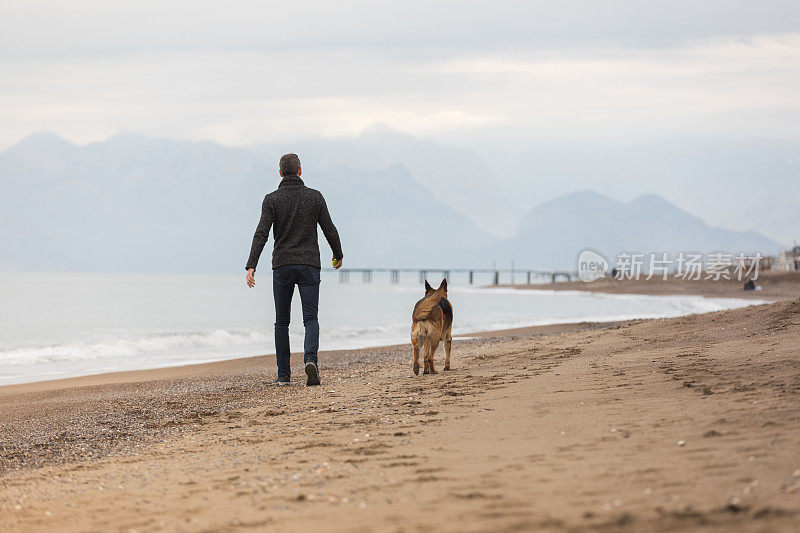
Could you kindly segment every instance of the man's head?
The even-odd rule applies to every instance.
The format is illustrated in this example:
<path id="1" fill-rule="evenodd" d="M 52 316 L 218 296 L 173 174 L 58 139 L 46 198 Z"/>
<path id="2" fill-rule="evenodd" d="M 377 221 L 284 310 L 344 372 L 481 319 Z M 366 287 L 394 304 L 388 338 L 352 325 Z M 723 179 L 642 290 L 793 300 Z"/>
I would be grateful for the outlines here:
<path id="1" fill-rule="evenodd" d="M 300 176 L 302 171 L 299 157 L 293 153 L 283 155 L 280 159 L 279 168 L 280 175 L 283 177 L 290 176 Z"/>

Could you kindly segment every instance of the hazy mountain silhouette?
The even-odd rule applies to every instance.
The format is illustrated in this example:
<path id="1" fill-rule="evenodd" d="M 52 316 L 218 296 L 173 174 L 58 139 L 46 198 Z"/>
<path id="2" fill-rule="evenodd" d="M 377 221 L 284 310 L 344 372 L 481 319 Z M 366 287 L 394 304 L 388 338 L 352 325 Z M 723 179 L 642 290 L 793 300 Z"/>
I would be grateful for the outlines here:
<path id="1" fill-rule="evenodd" d="M 69 271 L 219 273 L 243 270 L 264 194 L 278 186 L 276 162 L 268 163 L 248 151 L 220 146 L 210 142 L 190 143 L 125 134 L 83 147 L 75 146 L 55 135 L 46 133 L 29 137 L 0 155 L 0 184 L 4 193 L 0 199 L 0 268 Z M 307 165 L 303 177 L 307 184 L 324 192 L 341 234 L 347 265 L 405 265 L 446 261 L 459 251 L 485 245 L 491 240 L 468 219 L 432 197 L 431 193 L 412 179 L 402 166 L 367 173 L 341 168 L 320 172 Z M 320 231 L 323 265 L 330 253 Z M 270 242 L 260 265 L 269 265 Z"/>
<path id="2" fill-rule="evenodd" d="M 747 205 L 741 209 L 730 213 L 724 224 L 734 229 L 747 230 L 755 229 L 779 240 L 788 246 L 800 242 L 800 195 L 796 196 L 790 192 L 780 195 L 759 194 Z"/>
<path id="3" fill-rule="evenodd" d="M 265 155 L 266 149 L 236 149 L 208 142 L 190 143 L 123 134 L 80 148 L 50 133 L 32 135 L 0 155 L 0 269 L 75 271 L 217 273 L 242 271 L 264 194 L 278 186 L 276 146 L 274 159 Z M 497 187 L 485 179 L 486 166 L 466 153 L 463 173 L 444 172 L 458 160 L 458 152 L 432 145 L 428 153 L 421 149 L 425 142 L 396 136 L 394 132 L 375 130 L 359 141 L 332 141 L 333 149 L 321 141 L 303 153 L 305 182 L 324 193 L 341 234 L 347 266 L 489 267 L 494 262 L 532 268 L 573 268 L 577 253 L 588 246 L 609 255 L 622 251 L 758 251 L 774 253 L 780 244 L 754 232 L 737 232 L 715 228 L 657 196 L 648 194 L 626 204 L 593 192 L 572 193 L 538 205 L 520 220 L 514 237 L 500 242 L 440 198 L 459 198 L 464 189 L 470 189 L 469 210 L 477 219 L 513 219 L 501 206 L 503 198 L 480 192 Z M 395 147 L 381 151 L 377 137 L 394 138 Z M 347 155 L 363 169 L 333 164 Z M 425 175 L 438 176 L 429 182 L 440 191 L 438 195 L 421 183 Z M 322 239 L 323 264 L 327 264 L 329 250 Z M 401 162 L 413 160 L 416 176 Z M 423 151 L 416 160 L 412 156 L 415 145 Z M 269 261 L 269 243 L 261 266 Z"/>
<path id="4" fill-rule="evenodd" d="M 521 220 L 516 237 L 487 247 L 482 255 L 487 255 L 500 264 L 506 265 L 513 259 L 517 265 L 536 265 L 540 267 L 574 269 L 577 256 L 582 249 L 589 248 L 602 252 L 612 263 L 618 252 L 711 252 L 722 251 L 734 253 L 758 251 L 773 254 L 780 248 L 781 244 L 756 232 L 740 232 L 711 227 L 701 219 L 686 212 L 656 195 L 644 195 L 629 203 L 619 202 L 596 192 L 582 191 L 568 194 L 536 206 Z"/>
<path id="5" fill-rule="evenodd" d="M 595 139 L 589 142 L 544 141 L 527 145 L 525 149 L 497 159 L 492 168 L 507 181 L 507 187 L 517 193 L 510 199 L 529 211 L 532 198 L 537 202 L 552 200 L 567 193 L 585 190 L 597 190 L 613 198 L 630 199 L 643 194 L 654 193 L 684 209 L 701 217 L 710 225 L 740 230 L 755 230 L 786 245 L 800 239 L 800 178 L 800 142 L 775 139 L 716 139 L 700 136 L 696 138 L 666 139 L 619 145 Z"/>
<path id="6" fill-rule="evenodd" d="M 284 153 L 294 151 L 301 155 L 304 166 L 321 170 L 344 167 L 370 172 L 380 171 L 398 163 L 406 168 L 411 178 L 432 192 L 433 197 L 470 219 L 481 229 L 499 237 L 511 236 L 522 211 L 512 209 L 503 185 L 483 160 L 470 150 L 443 146 L 433 141 L 419 138 L 377 124 L 358 136 L 329 139 L 312 139 L 260 145 L 250 149 L 260 156 L 271 165 Z"/>

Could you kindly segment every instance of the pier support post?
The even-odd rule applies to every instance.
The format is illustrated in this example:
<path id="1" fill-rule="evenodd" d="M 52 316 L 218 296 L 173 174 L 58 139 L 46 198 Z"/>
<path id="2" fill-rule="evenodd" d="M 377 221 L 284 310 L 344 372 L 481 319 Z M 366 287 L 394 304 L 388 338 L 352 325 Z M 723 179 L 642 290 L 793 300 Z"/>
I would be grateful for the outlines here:
<path id="1" fill-rule="evenodd" d="M 531 272 L 529 269 L 527 272 L 527 285 L 530 285 L 531 283 Z"/>
<path id="2" fill-rule="evenodd" d="M 499 285 L 499 271 L 495 271 L 494 274 L 494 285 Z"/>
<path id="3" fill-rule="evenodd" d="M 470 270 L 469 273 L 469 284 L 472 285 L 473 283 L 473 271 Z"/>

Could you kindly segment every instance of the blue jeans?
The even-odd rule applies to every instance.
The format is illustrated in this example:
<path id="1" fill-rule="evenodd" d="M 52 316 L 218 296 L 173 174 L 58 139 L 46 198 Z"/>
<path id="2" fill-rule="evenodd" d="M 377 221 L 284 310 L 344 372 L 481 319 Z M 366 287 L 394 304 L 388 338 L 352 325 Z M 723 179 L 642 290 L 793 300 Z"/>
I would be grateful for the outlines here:
<path id="1" fill-rule="evenodd" d="M 318 309 L 320 276 L 320 268 L 306 265 L 285 265 L 273 270 L 273 290 L 275 305 L 275 324 L 274 328 L 276 355 L 279 378 L 290 378 L 290 356 L 289 333 L 291 302 L 294 291 L 294 285 L 298 286 L 301 299 L 305 331 L 304 352 L 304 363 L 312 362 L 316 364 L 318 355 L 319 339 Z"/>

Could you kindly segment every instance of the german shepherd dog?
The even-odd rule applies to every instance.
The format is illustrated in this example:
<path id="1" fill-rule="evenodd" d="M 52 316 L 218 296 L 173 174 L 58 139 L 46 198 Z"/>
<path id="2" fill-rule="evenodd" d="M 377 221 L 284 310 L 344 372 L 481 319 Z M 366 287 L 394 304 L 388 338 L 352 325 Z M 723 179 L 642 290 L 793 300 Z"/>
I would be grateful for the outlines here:
<path id="1" fill-rule="evenodd" d="M 447 297 L 447 280 L 443 279 L 438 289 L 434 289 L 425 280 L 425 297 L 417 302 L 412 313 L 411 340 L 413 347 L 413 370 L 414 374 L 419 374 L 419 357 L 420 349 L 424 349 L 424 369 L 423 374 L 436 374 L 434 363 L 434 355 L 441 341 L 445 341 L 445 356 L 444 370 L 450 370 L 450 359 L 452 340 L 451 332 L 453 320 L 453 308 Z"/>

